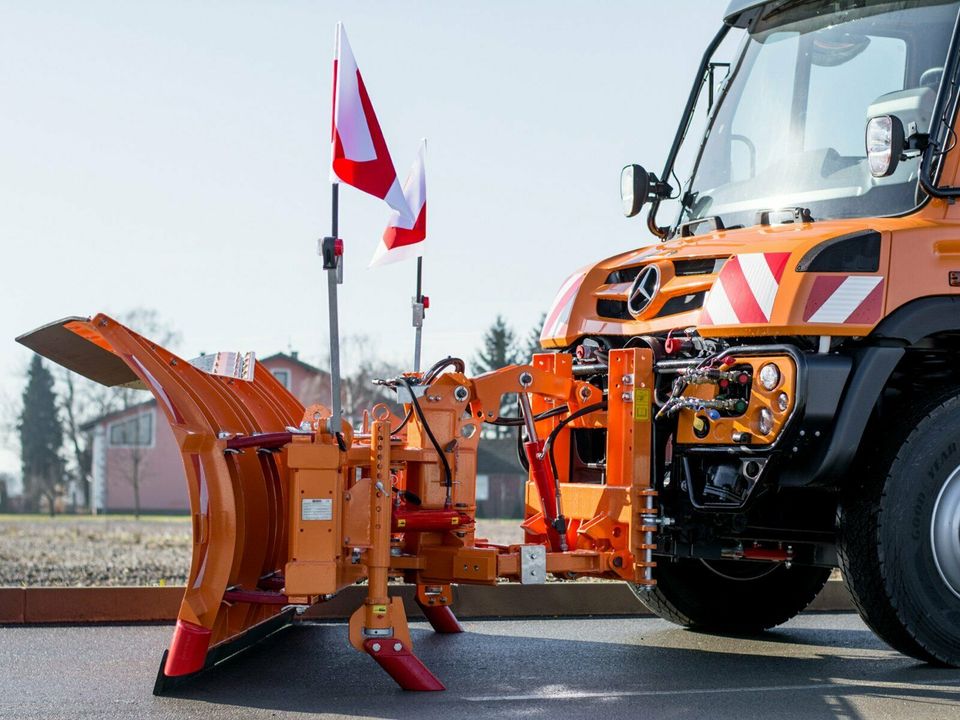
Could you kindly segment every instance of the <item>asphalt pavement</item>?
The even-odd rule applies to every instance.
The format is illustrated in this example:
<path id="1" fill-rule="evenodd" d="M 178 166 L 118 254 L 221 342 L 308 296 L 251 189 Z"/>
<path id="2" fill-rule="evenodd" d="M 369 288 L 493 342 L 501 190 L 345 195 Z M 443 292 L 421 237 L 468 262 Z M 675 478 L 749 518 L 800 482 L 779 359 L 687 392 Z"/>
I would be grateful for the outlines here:
<path id="1" fill-rule="evenodd" d="M 896 653 L 877 640 L 856 615 L 809 613 L 759 638 L 739 639 L 692 633 L 655 619 L 584 619 L 481 621 L 465 623 L 467 634 L 438 636 L 421 623 L 411 625 L 416 651 L 448 687 L 444 693 L 401 692 L 372 660 L 350 649 L 343 624 L 309 624 L 288 628 L 163 698 L 151 694 L 160 655 L 170 636 L 170 626 L 42 626 L 0 627 L 0 718 L 255 718 L 317 717 L 442 719 L 483 717 L 643 719 L 786 718 L 937 718 L 960 718 L 960 671 L 928 667 Z"/>

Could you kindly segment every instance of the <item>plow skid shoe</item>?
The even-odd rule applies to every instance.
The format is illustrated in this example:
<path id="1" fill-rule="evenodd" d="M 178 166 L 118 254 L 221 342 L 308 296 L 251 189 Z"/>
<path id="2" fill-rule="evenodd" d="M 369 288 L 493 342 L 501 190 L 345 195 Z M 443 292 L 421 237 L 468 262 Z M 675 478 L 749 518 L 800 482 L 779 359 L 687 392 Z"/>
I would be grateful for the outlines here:
<path id="1" fill-rule="evenodd" d="M 107 386 L 143 387 L 152 393 L 170 425 L 182 455 L 191 510 L 193 541 L 191 568 L 174 635 L 158 679 L 189 676 L 264 636 L 263 632 L 288 622 L 293 613 L 277 602 L 259 599 L 276 597 L 288 557 L 288 507 L 284 445 L 303 418 L 304 408 L 268 370 L 248 356 L 237 355 L 235 374 L 203 370 L 141 336 L 106 315 L 91 318 L 67 318 L 17 338 L 20 343 L 62 365 Z"/>
<path id="2" fill-rule="evenodd" d="M 410 649 L 397 639 L 388 637 L 383 639 L 369 639 L 365 641 L 364 648 L 403 690 L 414 691 L 443 691 L 445 687 Z"/>

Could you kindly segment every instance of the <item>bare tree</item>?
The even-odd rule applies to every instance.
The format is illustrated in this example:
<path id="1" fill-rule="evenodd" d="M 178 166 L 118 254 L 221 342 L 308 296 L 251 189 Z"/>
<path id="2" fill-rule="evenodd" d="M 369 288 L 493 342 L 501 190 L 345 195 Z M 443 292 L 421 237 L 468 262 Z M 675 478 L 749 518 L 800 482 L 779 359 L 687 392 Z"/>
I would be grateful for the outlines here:
<path id="1" fill-rule="evenodd" d="M 69 469 L 71 477 L 81 489 L 84 504 L 92 510 L 95 503 L 92 493 L 92 475 L 93 469 L 92 434 L 84 428 L 93 421 L 108 414 L 129 409 L 145 399 L 143 391 L 117 387 L 106 387 L 61 368 L 57 373 L 60 389 L 60 403 L 63 413 L 64 434 L 70 458 Z M 162 320 L 156 310 L 140 307 L 116 315 L 119 321 L 157 344 L 167 348 L 174 348 L 180 343 L 180 335 Z M 137 448 L 136 472 L 127 473 L 133 487 L 139 516 L 139 496 L 141 477 L 140 466 L 143 455 L 143 448 Z"/>

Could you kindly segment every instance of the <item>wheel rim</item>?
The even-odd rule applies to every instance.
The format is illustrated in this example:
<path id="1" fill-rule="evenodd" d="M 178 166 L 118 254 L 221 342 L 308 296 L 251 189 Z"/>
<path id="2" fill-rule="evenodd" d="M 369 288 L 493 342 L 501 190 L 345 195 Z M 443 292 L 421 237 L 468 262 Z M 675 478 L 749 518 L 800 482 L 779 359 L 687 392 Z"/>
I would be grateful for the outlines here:
<path id="1" fill-rule="evenodd" d="M 960 598 L 960 467 L 957 467 L 945 481 L 938 495 L 933 508 L 930 531 L 932 551 L 935 566 L 943 582 L 956 597 Z"/>

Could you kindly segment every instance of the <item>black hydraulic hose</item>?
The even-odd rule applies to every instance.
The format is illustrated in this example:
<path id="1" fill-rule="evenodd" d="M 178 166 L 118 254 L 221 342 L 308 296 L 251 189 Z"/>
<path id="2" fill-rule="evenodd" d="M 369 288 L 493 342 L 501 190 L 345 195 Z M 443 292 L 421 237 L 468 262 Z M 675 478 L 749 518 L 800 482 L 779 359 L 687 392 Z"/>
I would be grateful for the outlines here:
<path id="1" fill-rule="evenodd" d="M 551 468 L 556 482 L 559 482 L 559 477 L 553 449 L 553 445 L 560 432 L 570 423 L 579 418 L 594 412 L 607 409 L 607 401 L 602 401 L 582 408 L 560 421 L 550 434 L 544 444 L 543 450 L 548 456 Z"/>
<path id="2" fill-rule="evenodd" d="M 412 416 L 412 411 L 407 411 L 403 419 L 397 428 L 390 430 L 391 435 L 399 433 L 408 423 Z"/>
<path id="3" fill-rule="evenodd" d="M 465 364 L 462 359 L 451 356 L 443 359 L 436 363 L 423 374 L 423 384 L 428 384 L 438 376 L 442 370 L 449 366 L 453 366 L 456 372 L 465 372 Z"/>
<path id="4" fill-rule="evenodd" d="M 452 473 L 449 462 L 443 449 L 440 445 L 428 424 L 411 385 L 409 381 L 406 377 L 401 376 L 400 380 L 406 387 L 410 395 L 413 408 L 423 428 L 431 442 L 441 461 L 444 469 L 446 492 L 446 505 L 450 506 L 452 503 Z"/>
<path id="5" fill-rule="evenodd" d="M 525 421 L 522 417 L 505 417 L 501 416 L 495 420 L 489 421 L 485 421 L 490 424 L 498 426 L 515 427 L 520 427 L 524 425 Z M 538 421 L 550 418 L 564 413 L 568 411 L 568 405 L 562 405 L 555 408 L 545 411 L 534 416 L 534 420 Z"/>

